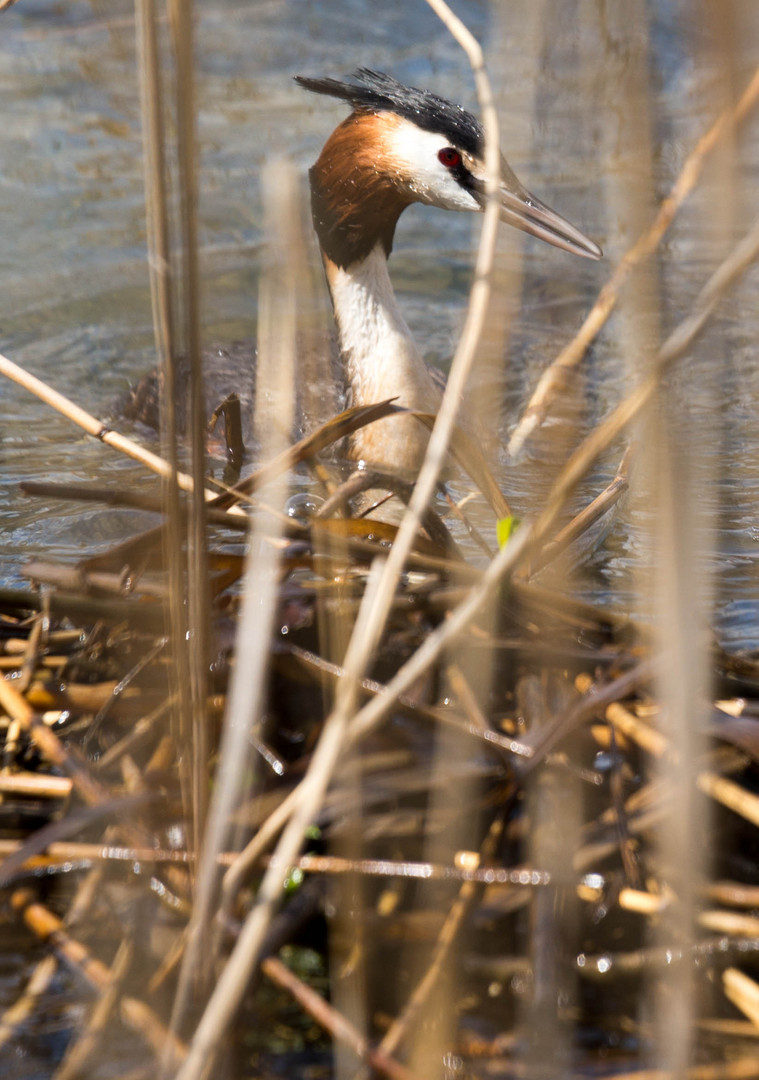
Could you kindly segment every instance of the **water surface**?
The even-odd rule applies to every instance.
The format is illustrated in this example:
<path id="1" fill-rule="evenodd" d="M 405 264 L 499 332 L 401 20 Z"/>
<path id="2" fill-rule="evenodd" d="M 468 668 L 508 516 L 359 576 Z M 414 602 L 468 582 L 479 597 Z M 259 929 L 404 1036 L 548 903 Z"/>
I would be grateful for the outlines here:
<path id="1" fill-rule="evenodd" d="M 607 258 L 599 264 L 578 260 L 503 228 L 499 298 L 509 294 L 521 266 L 507 350 L 496 332 L 480 381 L 488 385 L 492 353 L 507 353 L 502 419 L 483 418 L 483 431 L 501 448 L 543 369 L 570 338 L 609 272 L 644 222 L 649 174 L 652 200 L 665 194 L 691 147 L 734 87 L 743 88 L 751 72 L 759 10 L 750 0 L 734 5 L 736 28 L 729 71 L 711 46 L 707 10 L 685 0 L 636 5 L 556 0 L 499 5 L 467 0 L 456 8 L 485 42 L 501 106 L 504 150 L 523 181 L 603 244 Z M 152 363 L 152 327 L 146 267 L 140 129 L 132 9 L 126 1 L 60 4 L 47 0 L 24 0 L 1 17 L 0 84 L 4 104 L 0 138 L 3 245 L 0 254 L 0 333 L 4 352 L 97 415 L 106 417 L 122 391 Z M 254 334 L 262 243 L 259 177 L 265 160 L 285 153 L 304 174 L 345 107 L 304 93 L 290 79 L 294 73 L 342 75 L 359 65 L 372 66 L 474 106 L 472 81 L 462 54 L 423 3 L 390 2 L 377 9 L 357 0 L 294 4 L 271 0 L 253 5 L 209 1 L 198 6 L 197 35 L 204 336 L 219 341 Z M 759 492 L 757 274 L 754 270 L 731 297 L 696 351 L 668 378 L 676 439 L 710 534 L 703 565 L 716 576 L 715 623 L 729 644 L 759 646 L 759 536 L 756 509 Z M 120 540 L 140 524 L 133 514 L 28 498 L 17 487 L 25 479 L 145 485 L 144 471 L 88 438 L 15 385 L 1 383 L 0 581 L 19 583 L 21 558 L 36 555 L 70 561 Z M 651 344 L 683 317 L 705 280 L 758 209 L 756 121 L 751 119 L 726 160 L 710 168 L 653 262 Z M 393 274 L 407 315 L 427 358 L 445 367 L 453 350 L 470 286 L 476 220 L 415 206 L 400 220 Z M 632 493 L 577 588 L 624 611 L 634 607 L 641 565 L 649 562 L 650 476 L 644 468 L 635 473 Z M 625 312 L 611 320 L 583 366 L 578 424 L 585 429 L 615 405 L 641 366 Z M 495 453 L 500 479 L 522 515 L 534 511 L 578 432 L 565 443 L 535 445 L 517 468 Z M 622 444 L 601 465 L 586 495 L 613 474 Z M 635 105 L 629 90 L 640 76 L 645 96 Z"/>

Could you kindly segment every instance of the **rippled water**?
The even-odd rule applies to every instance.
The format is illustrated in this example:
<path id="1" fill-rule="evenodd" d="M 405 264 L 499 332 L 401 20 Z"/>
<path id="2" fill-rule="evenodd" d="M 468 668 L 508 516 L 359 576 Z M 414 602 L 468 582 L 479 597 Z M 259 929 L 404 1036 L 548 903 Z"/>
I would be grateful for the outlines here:
<path id="1" fill-rule="evenodd" d="M 144 251 L 142 167 L 132 11 L 127 2 L 25 0 L 0 17 L 0 87 L 3 103 L 0 131 L 0 331 L 3 351 L 91 411 L 105 417 L 121 391 L 152 362 L 152 327 Z M 750 0 L 735 5 L 734 68 L 727 72 L 709 49 L 710 29 L 699 4 L 686 0 L 643 5 L 521 0 L 508 6 L 467 0 L 456 8 L 486 43 L 502 109 L 503 148 L 524 182 L 602 243 L 608 258 L 600 265 L 578 260 L 503 229 L 501 263 L 506 286 L 521 256 L 524 274 L 509 345 L 503 428 L 497 441 L 503 442 L 543 369 L 570 338 L 612 267 L 636 234 L 635 213 L 619 197 L 619 187 L 645 183 L 647 134 L 651 135 L 655 197 L 665 194 L 687 153 L 721 105 L 730 78 L 739 90 L 748 79 L 758 37 L 759 8 Z M 339 75 L 366 64 L 473 106 L 472 82 L 462 55 L 423 3 L 389 2 L 377 8 L 355 0 L 324 3 L 199 3 L 197 34 L 204 335 L 211 341 L 255 333 L 257 280 L 261 249 L 259 174 L 267 157 L 286 153 L 304 173 L 344 110 L 339 103 L 307 96 L 290 79 L 296 73 Z M 730 644 L 759 646 L 759 442 L 756 422 L 759 393 L 755 270 L 724 306 L 714 328 L 668 381 L 678 415 L 675 428 L 715 533 L 705 565 L 716 573 L 716 625 Z M 0 383 L 2 410 L 0 497 L 0 581 L 17 583 L 20 558 L 37 554 L 71 560 L 119 539 L 139 525 L 136 515 L 27 498 L 17 488 L 24 479 L 144 484 L 143 471 L 99 445 L 11 383 Z M 408 318 L 428 358 L 444 365 L 453 349 L 470 285 L 474 220 L 415 206 L 400 221 L 392 267 Z M 713 167 L 666 239 L 654 265 L 663 331 L 683 317 L 705 279 L 758 208 L 756 121 L 750 120 L 733 149 L 733 189 L 725 215 L 725 172 Z M 580 586 L 588 595 L 625 609 L 633 603 L 639 564 L 648 562 L 650 502 L 645 471 L 637 472 L 630 496 Z M 622 315 L 613 318 L 588 357 L 580 390 L 584 426 L 604 415 L 630 384 L 629 326 Z M 507 469 L 501 453 L 502 481 L 522 514 L 536 507 L 566 449 L 536 446 L 522 467 Z M 632 122 L 628 80 L 638 65 L 648 86 L 638 129 Z M 596 473 L 595 484 L 614 474 L 614 454 Z"/>

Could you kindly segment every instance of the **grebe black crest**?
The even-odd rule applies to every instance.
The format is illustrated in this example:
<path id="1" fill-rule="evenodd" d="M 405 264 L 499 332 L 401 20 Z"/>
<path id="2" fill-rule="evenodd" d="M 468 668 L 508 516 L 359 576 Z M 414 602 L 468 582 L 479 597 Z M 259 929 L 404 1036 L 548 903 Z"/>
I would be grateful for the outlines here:
<path id="1" fill-rule="evenodd" d="M 481 156 L 484 151 L 484 134 L 480 122 L 465 109 L 429 91 L 403 85 L 389 75 L 366 68 L 359 68 L 351 74 L 352 83 L 339 81 L 331 78 L 310 78 L 297 75 L 294 80 L 307 90 L 347 101 L 354 109 L 369 112 L 392 112 L 415 124 L 423 130 L 444 134 L 454 143 L 472 155 Z"/>

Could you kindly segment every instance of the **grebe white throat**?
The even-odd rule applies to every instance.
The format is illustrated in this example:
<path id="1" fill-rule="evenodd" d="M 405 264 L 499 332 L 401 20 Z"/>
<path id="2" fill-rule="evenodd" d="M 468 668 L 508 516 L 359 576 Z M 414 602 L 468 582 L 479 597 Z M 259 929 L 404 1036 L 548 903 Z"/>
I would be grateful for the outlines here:
<path id="1" fill-rule="evenodd" d="M 389 275 L 386 253 L 378 242 L 366 257 L 342 269 L 325 256 L 324 261 L 352 404 L 377 402 L 393 397 L 397 398 L 397 404 L 414 411 L 435 413 L 440 404 L 440 393 L 433 381 L 398 305 Z M 371 425 L 357 434 L 361 437 L 354 441 L 353 454 L 376 464 L 390 461 L 401 468 L 416 469 L 427 440 L 427 432 L 414 417 L 395 417 Z"/>

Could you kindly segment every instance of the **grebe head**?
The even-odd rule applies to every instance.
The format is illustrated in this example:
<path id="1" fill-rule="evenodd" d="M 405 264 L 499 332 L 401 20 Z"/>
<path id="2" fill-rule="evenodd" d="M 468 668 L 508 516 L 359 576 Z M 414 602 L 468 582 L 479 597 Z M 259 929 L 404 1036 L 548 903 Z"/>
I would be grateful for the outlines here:
<path id="1" fill-rule="evenodd" d="M 484 135 L 479 121 L 466 110 L 430 92 L 404 86 L 386 74 L 362 68 L 352 73 L 353 82 L 297 76 L 296 81 L 308 90 L 346 100 L 354 111 L 332 134 L 310 174 L 314 223 L 325 254 L 340 267 L 366 257 L 379 241 L 389 255 L 397 219 L 405 207 L 416 201 L 449 210 L 482 211 L 485 205 Z M 568 221 L 528 193 L 502 157 L 500 199 L 502 220 L 560 248 L 594 260 L 601 256 L 601 249 Z"/>

